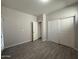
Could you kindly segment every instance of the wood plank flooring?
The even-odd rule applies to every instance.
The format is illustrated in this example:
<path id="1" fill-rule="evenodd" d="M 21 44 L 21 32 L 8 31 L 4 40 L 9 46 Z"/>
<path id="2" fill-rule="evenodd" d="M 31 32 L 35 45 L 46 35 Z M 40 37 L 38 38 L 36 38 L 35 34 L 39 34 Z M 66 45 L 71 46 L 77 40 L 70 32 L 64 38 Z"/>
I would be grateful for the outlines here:
<path id="1" fill-rule="evenodd" d="M 36 40 L 38 41 L 30 42 L 18 45 L 17 46 L 6 49 L 3 51 L 2 55 L 8 55 L 12 57 L 4 57 L 6 58 L 2 57 L 2 59 L 78 59 L 77 56 L 78 55 L 76 50 L 73 49 L 62 45 L 60 45 L 56 43 L 49 41 L 44 41 Z"/>

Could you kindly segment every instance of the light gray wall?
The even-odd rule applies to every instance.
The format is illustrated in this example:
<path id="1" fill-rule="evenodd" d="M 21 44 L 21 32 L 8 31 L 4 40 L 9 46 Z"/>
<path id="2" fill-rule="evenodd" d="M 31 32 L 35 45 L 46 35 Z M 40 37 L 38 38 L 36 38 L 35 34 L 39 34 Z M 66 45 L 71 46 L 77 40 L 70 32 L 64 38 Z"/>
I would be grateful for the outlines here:
<path id="1" fill-rule="evenodd" d="M 78 35 L 78 24 L 77 20 L 78 22 L 77 15 L 77 11 L 78 7 L 77 9 L 77 4 L 73 4 L 75 5 L 71 5 L 59 10 L 58 10 L 53 13 L 49 13 L 51 14 L 47 15 L 47 21 L 49 22 L 50 20 L 50 22 L 54 20 L 56 20 L 62 18 L 73 16 L 76 16 L 75 23 L 74 21 L 75 29 L 75 38 L 76 36 L 75 43 L 75 49 L 79 48 L 77 47 L 78 45 L 78 37 L 77 39 Z M 53 34 L 52 33 L 52 35 L 53 35 Z"/>
<path id="2" fill-rule="evenodd" d="M 4 20 L 3 23 L 3 28 L 5 43 L 5 48 L 17 45 L 18 44 L 25 43 L 23 42 L 28 42 L 32 40 L 31 29 L 31 22 L 37 19 L 36 18 L 36 17 L 28 14 L 17 11 L 9 8 L 3 7 L 2 8 L 2 16 Z"/>
<path id="3" fill-rule="evenodd" d="M 44 14 L 42 14 L 38 16 L 37 15 L 37 20 L 38 22 L 42 22 L 41 25 L 37 26 L 40 28 L 41 28 L 41 32 L 39 29 L 39 37 L 41 33 L 43 41 L 47 40 L 47 23 L 46 14 L 42 13 Z M 42 27 L 40 27 L 40 26 L 41 26 Z"/>
<path id="4" fill-rule="evenodd" d="M 43 41 L 46 41 L 47 39 L 47 23 L 46 14 L 43 14 L 43 18 L 42 25 L 42 37 Z"/>
<path id="5" fill-rule="evenodd" d="M 75 16 L 77 13 L 77 4 L 73 4 L 75 5 L 71 5 L 64 8 L 56 11 L 52 13 L 51 11 L 51 13 L 47 15 L 47 19 L 48 21 L 57 19 L 65 17 Z"/>

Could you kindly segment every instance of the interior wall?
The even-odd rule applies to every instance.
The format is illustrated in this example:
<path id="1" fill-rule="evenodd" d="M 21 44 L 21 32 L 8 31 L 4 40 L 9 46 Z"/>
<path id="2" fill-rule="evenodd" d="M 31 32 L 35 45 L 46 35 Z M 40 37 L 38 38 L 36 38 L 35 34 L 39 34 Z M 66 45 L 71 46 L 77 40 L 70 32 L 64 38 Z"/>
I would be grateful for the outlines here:
<path id="1" fill-rule="evenodd" d="M 18 44 L 25 43 L 23 42 L 28 42 L 32 40 L 32 35 L 31 31 L 32 33 L 31 27 L 31 23 L 32 21 L 36 21 L 36 17 L 32 15 L 31 15 L 21 12 L 5 7 L 2 7 L 2 11 L 1 12 L 3 13 L 1 13 L 3 20 L 4 18 L 3 25 L 4 38 L 5 44 L 5 48 L 17 45 Z"/>
<path id="2" fill-rule="evenodd" d="M 40 35 L 38 36 L 41 36 L 43 41 L 47 40 L 47 23 L 46 14 L 42 14 L 42 15 L 37 16 L 37 21 L 42 23 L 40 24 L 39 29 L 40 27 L 39 33 Z M 41 29 L 41 33 L 40 31 Z"/>
<path id="3" fill-rule="evenodd" d="M 48 21 L 57 19 L 65 17 L 75 16 L 77 14 L 77 10 L 78 8 L 77 4 L 73 4 L 73 5 L 68 6 L 56 11 L 52 13 L 52 12 L 47 15 L 47 19 Z"/>
<path id="4" fill-rule="evenodd" d="M 78 7 L 77 9 L 77 4 L 73 5 L 71 5 L 64 8 L 56 11 L 47 15 L 47 21 L 49 22 L 50 20 L 50 22 L 58 19 L 68 17 L 72 16 L 76 16 L 77 17 L 77 11 Z M 76 36 L 75 37 L 79 36 L 78 35 L 78 29 L 77 31 L 78 27 L 77 21 L 78 19 L 76 17 L 75 23 L 74 21 L 75 28 L 75 32 Z M 79 38 L 75 38 L 75 49 L 77 49 L 78 41 L 77 43 L 78 39 Z M 53 34 L 54 33 L 50 34 L 53 35 Z M 58 36 L 57 35 L 57 37 L 58 37 Z M 49 40 L 49 39 L 48 38 L 48 40 Z"/>
<path id="5" fill-rule="evenodd" d="M 47 39 L 47 23 L 46 14 L 43 14 L 43 18 L 42 25 L 42 37 L 43 41 L 46 41 Z"/>

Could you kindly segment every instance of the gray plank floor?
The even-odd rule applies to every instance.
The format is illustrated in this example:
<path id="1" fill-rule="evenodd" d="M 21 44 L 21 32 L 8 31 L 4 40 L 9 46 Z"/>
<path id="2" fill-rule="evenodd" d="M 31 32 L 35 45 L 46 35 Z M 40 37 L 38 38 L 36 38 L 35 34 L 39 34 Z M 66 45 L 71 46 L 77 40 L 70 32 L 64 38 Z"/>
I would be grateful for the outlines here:
<path id="1" fill-rule="evenodd" d="M 18 45 L 17 46 L 6 49 L 3 51 L 2 56 L 4 55 L 8 55 L 12 57 L 4 57 L 6 58 L 2 57 L 2 59 L 78 59 L 77 56 L 78 55 L 76 50 L 73 49 L 62 45 L 60 45 L 56 43 L 49 41 L 44 41 L 36 40 L 38 41 L 30 42 Z"/>

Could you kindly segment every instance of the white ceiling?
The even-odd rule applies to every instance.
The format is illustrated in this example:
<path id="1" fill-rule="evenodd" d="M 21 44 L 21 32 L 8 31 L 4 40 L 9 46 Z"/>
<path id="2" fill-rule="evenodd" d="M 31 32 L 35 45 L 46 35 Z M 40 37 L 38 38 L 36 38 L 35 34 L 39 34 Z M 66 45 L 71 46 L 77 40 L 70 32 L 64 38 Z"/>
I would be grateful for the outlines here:
<path id="1" fill-rule="evenodd" d="M 9 8 L 15 9 L 19 11 L 20 11 L 34 15 L 37 15 L 35 16 L 42 14 L 42 13 L 46 13 L 47 14 L 59 9 L 64 7 L 68 5 L 70 5 L 78 1 L 76 0 L 49 0 L 51 1 L 47 3 L 43 3 L 39 0 L 2 0 L 2 6 L 5 6 Z"/>

